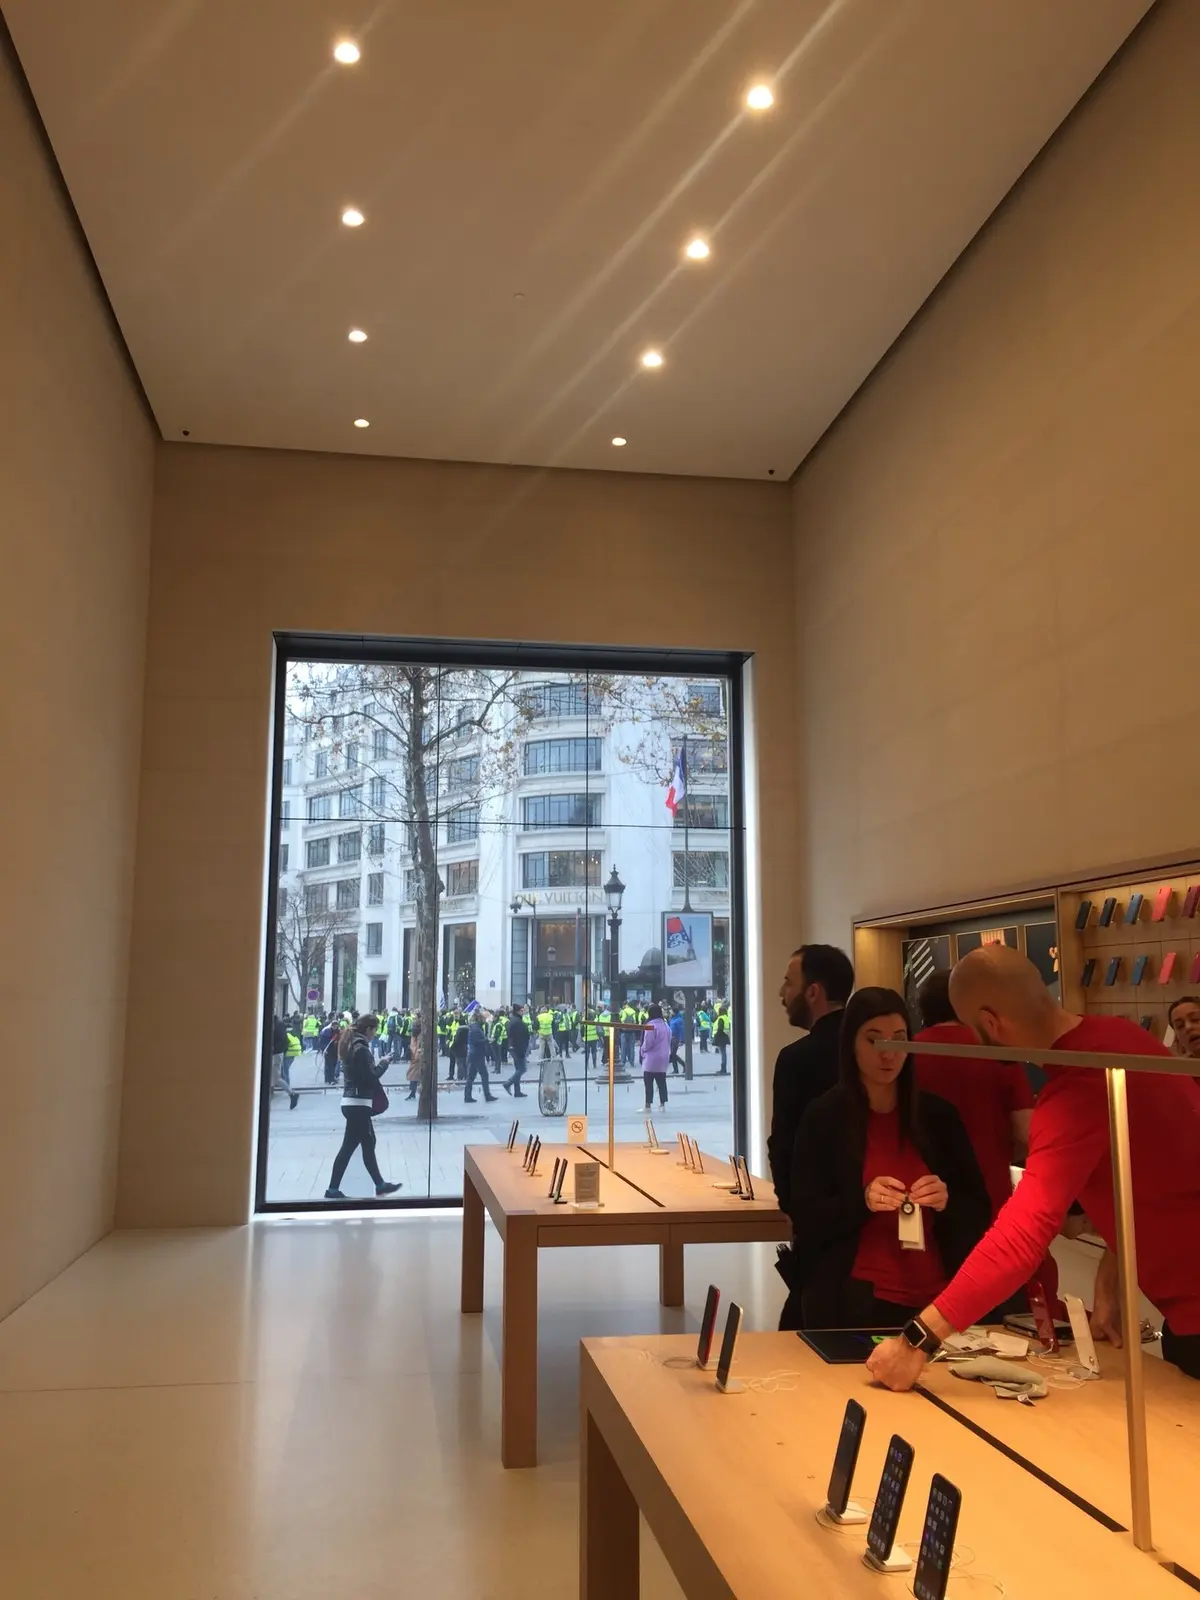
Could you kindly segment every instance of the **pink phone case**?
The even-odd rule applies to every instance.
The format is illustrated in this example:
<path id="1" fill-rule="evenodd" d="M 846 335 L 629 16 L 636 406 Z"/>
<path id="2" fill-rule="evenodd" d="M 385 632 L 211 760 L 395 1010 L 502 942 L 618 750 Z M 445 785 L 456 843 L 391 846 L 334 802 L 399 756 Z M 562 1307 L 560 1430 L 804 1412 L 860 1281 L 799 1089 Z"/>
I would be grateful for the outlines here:
<path id="1" fill-rule="evenodd" d="M 1200 953 L 1197 953 L 1192 962 L 1189 972 L 1189 982 L 1194 983 L 1200 981 Z"/>
<path id="2" fill-rule="evenodd" d="M 1152 921 L 1161 921 L 1165 918 L 1173 893 L 1172 886 L 1168 885 L 1160 888 L 1154 902 L 1151 918 Z"/>
<path id="3" fill-rule="evenodd" d="M 1163 986 L 1170 981 L 1177 961 L 1177 952 L 1171 950 L 1163 958 L 1158 975 L 1158 983 Z"/>

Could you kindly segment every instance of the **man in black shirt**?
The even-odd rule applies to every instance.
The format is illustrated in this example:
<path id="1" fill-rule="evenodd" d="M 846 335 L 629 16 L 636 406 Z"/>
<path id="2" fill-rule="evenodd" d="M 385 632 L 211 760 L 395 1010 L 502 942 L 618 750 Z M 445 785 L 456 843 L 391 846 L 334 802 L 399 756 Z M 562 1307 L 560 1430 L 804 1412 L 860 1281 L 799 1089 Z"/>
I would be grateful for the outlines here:
<path id="1" fill-rule="evenodd" d="M 791 1166 L 797 1131 L 809 1104 L 834 1086 L 838 1076 L 838 1047 L 843 1008 L 855 986 L 852 962 L 843 951 L 830 945 L 808 944 L 797 949 L 789 962 L 779 994 L 792 1026 L 807 1030 L 805 1037 L 781 1049 L 774 1072 L 772 1120 L 767 1149 L 771 1175 L 781 1210 L 790 1210 Z M 781 1331 L 800 1327 L 800 1285 L 795 1281 L 794 1256 L 789 1252 L 782 1252 L 779 1267 L 791 1292 L 781 1320 Z"/>

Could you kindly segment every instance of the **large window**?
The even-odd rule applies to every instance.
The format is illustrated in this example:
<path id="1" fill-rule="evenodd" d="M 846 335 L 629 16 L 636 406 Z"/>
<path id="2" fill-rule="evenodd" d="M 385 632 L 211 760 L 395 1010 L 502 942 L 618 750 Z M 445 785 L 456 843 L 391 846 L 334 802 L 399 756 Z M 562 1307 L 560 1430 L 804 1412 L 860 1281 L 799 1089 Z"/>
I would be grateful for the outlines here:
<path id="1" fill-rule="evenodd" d="M 521 803 L 522 829 L 529 830 L 543 828 L 565 828 L 599 827 L 601 820 L 601 795 L 597 793 L 573 793 L 523 797 Z"/>
<path id="2" fill-rule="evenodd" d="M 697 1024 L 679 1047 L 680 1071 L 656 1120 L 664 1144 L 684 1130 L 713 1150 L 741 1150 L 747 1061 L 741 1031 L 753 1018 L 743 982 L 740 664 L 729 657 L 675 651 L 663 656 L 499 646 L 315 638 L 278 640 L 275 773 L 292 781 L 271 796 L 273 887 L 263 984 L 269 1010 L 317 1014 L 399 1007 L 425 1047 L 410 1100 L 411 1033 L 401 1029 L 381 1066 L 391 1108 L 375 1123 L 382 1174 L 404 1186 L 386 1206 L 460 1203 L 463 1144 L 505 1138 L 507 1099 L 466 1098 L 446 1053 L 450 1018 L 474 1003 L 486 1022 L 514 1004 L 586 1012 L 627 1001 L 695 1012 L 729 1001 L 736 1033 L 725 1063 Z M 320 1208 L 344 1129 L 338 1092 L 328 1093 L 323 1057 L 309 1048 L 288 1069 L 300 1101 L 273 1092 L 269 1051 L 262 1060 L 257 1205 L 266 1209 Z M 581 1050 L 563 1057 L 562 1103 L 546 1098 L 537 1045 L 523 1086 L 544 1142 L 562 1144 L 568 1111 L 590 1116 L 601 1139 L 606 1136 L 607 1100 Z M 623 1143 L 643 1138 L 641 1096 L 617 1096 L 615 1134 Z M 340 1185 L 348 1200 L 373 1207 L 376 1191 L 356 1152 Z M 668 787 L 686 743 L 687 815 L 668 806 Z M 622 1068 L 637 1081 L 636 1046 L 622 1045 Z M 283 825 L 285 795 L 304 824 Z"/>
<path id="3" fill-rule="evenodd" d="M 479 837 L 479 807 L 475 805 L 458 807 L 448 814 L 446 828 L 446 843 L 451 844 L 474 841 Z"/>
<path id="4" fill-rule="evenodd" d="M 686 826 L 695 829 L 726 829 L 729 824 L 729 804 L 727 795 L 690 794 L 675 814 L 674 825 L 677 830 Z"/>
<path id="5" fill-rule="evenodd" d="M 521 856 L 522 872 L 522 886 L 526 888 L 599 886 L 601 882 L 600 856 L 598 852 L 572 851 L 527 852 Z"/>
<path id="6" fill-rule="evenodd" d="M 526 776 L 535 776 L 547 773 L 599 773 L 602 769 L 603 739 L 596 737 L 566 737 L 531 741 L 524 746 L 524 772 Z"/>
<path id="7" fill-rule="evenodd" d="M 476 858 L 466 861 L 448 863 L 446 871 L 447 894 L 452 895 L 463 895 L 476 894 L 478 886 L 479 862 Z"/>
<path id="8" fill-rule="evenodd" d="M 676 851 L 672 855 L 673 885 L 677 888 L 684 887 L 727 890 L 729 886 L 729 857 L 726 851 L 701 850 L 688 852 Z"/>

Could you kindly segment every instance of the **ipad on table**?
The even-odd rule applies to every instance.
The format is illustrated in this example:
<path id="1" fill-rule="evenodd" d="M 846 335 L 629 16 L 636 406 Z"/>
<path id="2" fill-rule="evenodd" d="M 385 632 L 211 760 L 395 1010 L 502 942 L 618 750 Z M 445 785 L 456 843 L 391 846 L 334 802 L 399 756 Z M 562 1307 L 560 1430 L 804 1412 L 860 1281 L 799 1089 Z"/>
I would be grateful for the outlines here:
<path id="1" fill-rule="evenodd" d="M 881 1329 L 853 1329 L 801 1330 L 797 1336 L 807 1344 L 828 1364 L 865 1364 L 878 1344 L 884 1339 L 897 1336 L 901 1330 L 897 1327 Z"/>

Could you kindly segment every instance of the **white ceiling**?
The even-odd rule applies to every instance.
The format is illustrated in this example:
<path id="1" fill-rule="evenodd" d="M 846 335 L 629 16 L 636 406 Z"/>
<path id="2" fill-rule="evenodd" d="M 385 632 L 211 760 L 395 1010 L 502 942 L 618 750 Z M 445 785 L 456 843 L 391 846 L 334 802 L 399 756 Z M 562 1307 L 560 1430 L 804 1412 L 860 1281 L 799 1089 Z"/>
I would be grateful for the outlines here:
<path id="1" fill-rule="evenodd" d="M 1143 0 L 438 0 L 0 0 L 93 251 L 165 437 L 247 445 L 723 476 L 787 478 L 1150 5 Z M 774 80 L 778 103 L 763 117 L 745 112 L 740 96 L 759 74 Z M 698 229 L 712 240 L 707 263 L 682 263 L 682 245 Z M 335 66 L 331 46 L 348 34 L 363 48 L 356 67 Z M 660 372 L 642 372 L 637 356 L 652 343 L 666 354 Z M 366 226 L 350 231 L 338 219 L 348 203 L 366 212 Z M 346 342 L 353 324 L 369 331 L 365 346 Z"/>

